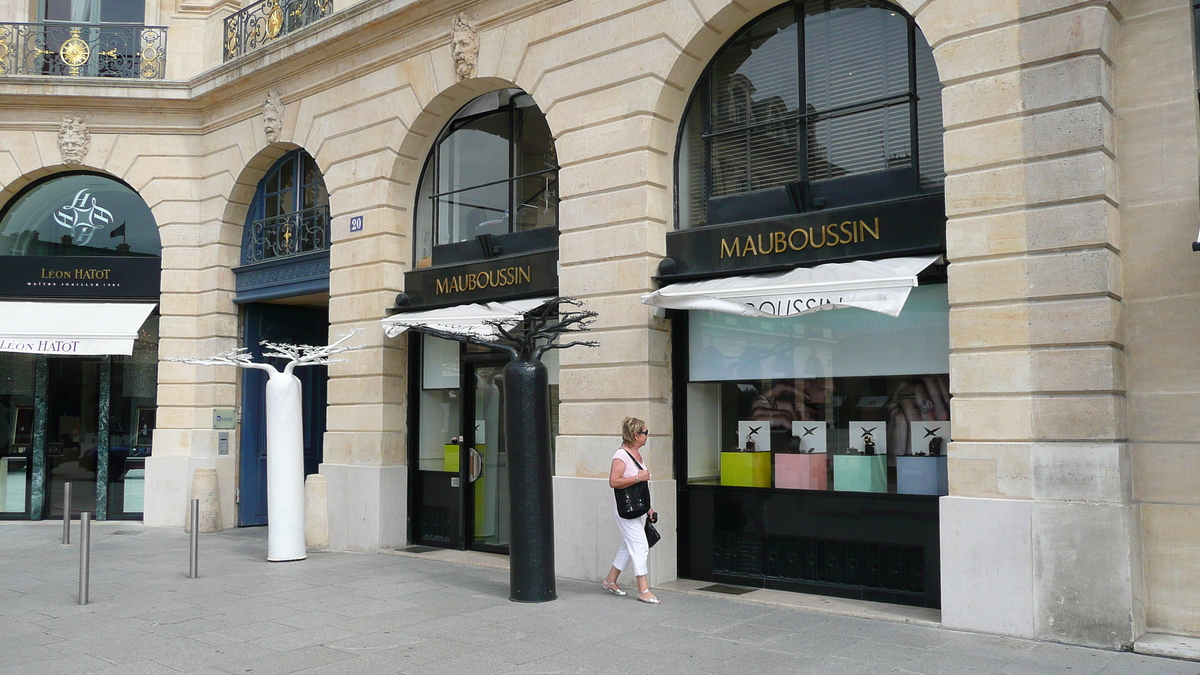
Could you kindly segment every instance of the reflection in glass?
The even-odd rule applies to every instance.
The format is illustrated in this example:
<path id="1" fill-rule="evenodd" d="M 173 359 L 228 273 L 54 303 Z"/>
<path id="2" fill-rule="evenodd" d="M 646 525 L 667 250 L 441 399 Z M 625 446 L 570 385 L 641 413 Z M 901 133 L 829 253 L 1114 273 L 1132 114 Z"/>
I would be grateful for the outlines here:
<path id="1" fill-rule="evenodd" d="M 516 89 L 505 89 L 482 95 L 463 107 L 446 127 L 426 163 L 417 191 L 414 222 L 414 267 L 418 269 L 433 265 L 433 247 L 469 241 L 480 235 L 501 236 L 516 232 L 557 226 L 558 189 L 557 184 L 557 161 L 551 132 L 544 116 L 529 95 Z"/>
<path id="2" fill-rule="evenodd" d="M 774 216 L 784 217 L 807 210 L 839 207 L 943 189 L 941 89 L 930 47 L 913 21 L 894 7 L 867 0 L 808 0 L 776 9 L 754 21 L 721 50 L 699 82 L 684 115 L 677 155 L 677 227 L 684 228 Z M 826 185 L 822 182 L 863 175 L 861 183 Z"/>
<path id="3" fill-rule="evenodd" d="M 115 180 L 91 174 L 74 174 L 50 179 L 25 192 L 6 209 L 0 222 L 0 255 L 136 256 L 155 256 L 162 253 L 157 226 L 149 208 L 136 192 Z"/>
<path id="4" fill-rule="evenodd" d="M 503 412 L 503 366 L 480 366 L 475 369 L 475 428 L 472 461 L 479 465 L 471 467 L 470 476 L 479 476 L 473 481 L 475 516 L 475 543 L 495 546 L 508 546 L 510 530 L 509 496 L 507 474 L 507 453 L 504 443 Z"/>
<path id="5" fill-rule="evenodd" d="M 0 357 L 0 512 L 11 514 L 27 514 L 29 506 L 30 470 L 34 437 L 35 375 L 36 356 L 27 354 L 3 353 Z"/>

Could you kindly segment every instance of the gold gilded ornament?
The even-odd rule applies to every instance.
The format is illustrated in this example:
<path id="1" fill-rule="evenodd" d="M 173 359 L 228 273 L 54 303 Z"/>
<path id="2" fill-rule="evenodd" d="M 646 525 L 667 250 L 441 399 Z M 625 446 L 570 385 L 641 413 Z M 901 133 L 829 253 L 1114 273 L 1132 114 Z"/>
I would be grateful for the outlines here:
<path id="1" fill-rule="evenodd" d="M 61 44 L 59 52 L 59 56 L 63 63 L 71 67 L 77 68 L 87 63 L 90 58 L 91 53 L 89 45 L 85 41 L 80 38 L 80 29 L 76 28 L 71 29 L 72 36 Z"/>
<path id="2" fill-rule="evenodd" d="M 274 2 L 268 15 L 267 20 L 267 30 L 269 38 L 274 38 L 278 36 L 283 27 L 284 19 L 284 14 L 278 2 Z"/>

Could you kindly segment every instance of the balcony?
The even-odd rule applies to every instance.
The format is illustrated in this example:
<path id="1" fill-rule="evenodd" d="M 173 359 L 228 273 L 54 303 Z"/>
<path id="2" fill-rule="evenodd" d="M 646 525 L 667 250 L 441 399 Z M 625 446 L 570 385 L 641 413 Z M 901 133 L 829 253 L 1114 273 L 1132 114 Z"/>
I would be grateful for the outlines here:
<path id="1" fill-rule="evenodd" d="M 224 30 L 223 61 L 234 59 L 300 30 L 332 13 L 334 0 L 261 0 L 231 15 L 224 20 Z"/>
<path id="2" fill-rule="evenodd" d="M 13 23 L 0 23 L 0 75 L 47 75 L 77 77 L 103 77 L 145 79 L 162 79 L 165 73 L 167 28 L 127 24 Z"/>

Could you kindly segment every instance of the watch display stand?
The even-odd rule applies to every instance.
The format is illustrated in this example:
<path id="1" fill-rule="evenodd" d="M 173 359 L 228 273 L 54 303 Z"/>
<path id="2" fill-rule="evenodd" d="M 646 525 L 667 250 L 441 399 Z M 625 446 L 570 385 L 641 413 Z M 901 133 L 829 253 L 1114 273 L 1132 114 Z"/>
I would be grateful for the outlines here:
<path id="1" fill-rule="evenodd" d="M 768 451 L 742 451 L 738 452 L 720 452 L 721 467 L 721 485 L 726 486 L 759 487 L 771 487 L 771 460 L 772 454 Z"/>
<path id="2" fill-rule="evenodd" d="M 873 492 L 887 492 L 887 454 L 877 454 L 875 455 L 833 455 L 834 467 L 833 473 L 835 490 L 840 491 Z"/>
<path id="3" fill-rule="evenodd" d="M 947 458 L 943 456 L 901 456 L 896 458 L 897 478 L 897 492 L 903 494 L 948 495 L 948 487 Z"/>
<path id="4" fill-rule="evenodd" d="M 802 454 L 780 453 L 775 455 L 775 487 L 780 488 L 795 489 L 828 490 L 828 454 Z"/>
<path id="5" fill-rule="evenodd" d="M 905 494 L 948 495 L 948 470 L 945 450 L 949 441 L 951 425 L 949 421 L 918 421 L 910 423 L 910 455 L 896 457 L 897 479 L 897 492 Z"/>

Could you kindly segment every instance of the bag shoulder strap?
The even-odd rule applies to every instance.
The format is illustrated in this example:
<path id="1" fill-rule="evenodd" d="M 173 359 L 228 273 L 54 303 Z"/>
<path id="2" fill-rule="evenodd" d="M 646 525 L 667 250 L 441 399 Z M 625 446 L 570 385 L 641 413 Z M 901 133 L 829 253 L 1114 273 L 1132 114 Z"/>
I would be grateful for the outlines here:
<path id="1" fill-rule="evenodd" d="M 630 457 L 630 459 L 634 461 L 635 465 L 637 466 L 639 470 L 645 470 L 643 466 L 634 459 L 631 453 L 626 449 L 625 450 L 626 454 Z"/>

